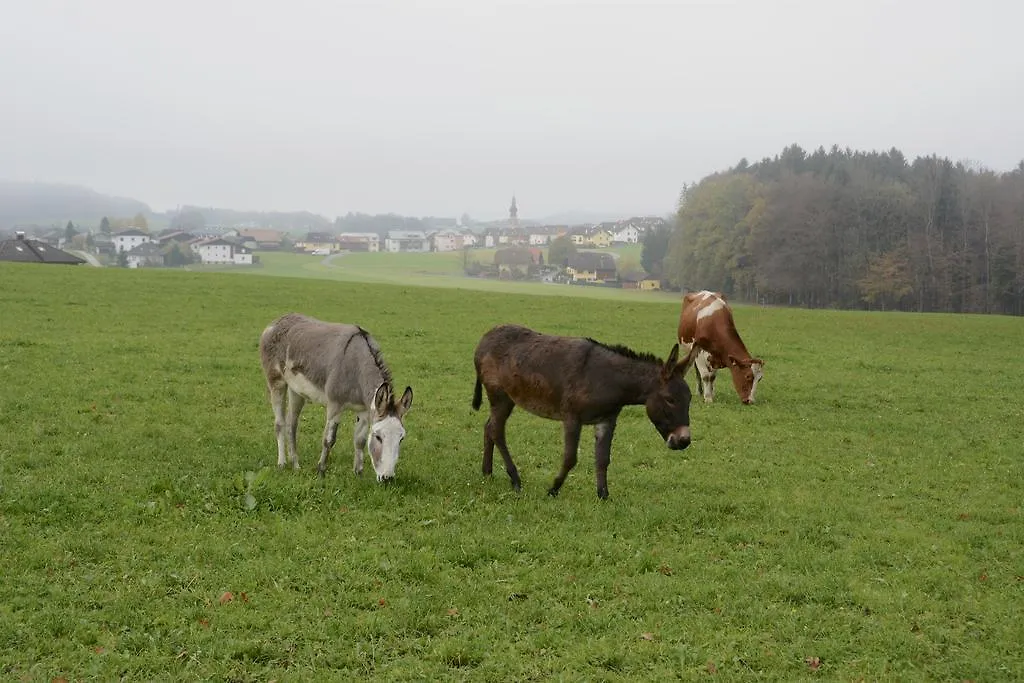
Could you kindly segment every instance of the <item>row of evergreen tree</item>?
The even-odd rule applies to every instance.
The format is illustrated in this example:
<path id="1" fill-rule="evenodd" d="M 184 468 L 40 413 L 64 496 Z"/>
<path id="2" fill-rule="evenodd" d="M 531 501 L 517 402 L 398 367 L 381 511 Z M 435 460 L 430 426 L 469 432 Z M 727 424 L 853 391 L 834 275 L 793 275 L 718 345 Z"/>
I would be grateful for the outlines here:
<path id="1" fill-rule="evenodd" d="M 777 156 L 750 165 L 745 159 L 725 172 L 717 173 L 682 191 L 675 227 L 669 235 L 663 263 L 644 263 L 682 289 L 716 289 L 741 300 L 798 306 L 1024 314 L 1024 161 L 1010 172 L 1001 173 L 931 155 L 909 162 L 900 151 L 870 152 L 820 148 L 810 154 L 794 144 Z"/>

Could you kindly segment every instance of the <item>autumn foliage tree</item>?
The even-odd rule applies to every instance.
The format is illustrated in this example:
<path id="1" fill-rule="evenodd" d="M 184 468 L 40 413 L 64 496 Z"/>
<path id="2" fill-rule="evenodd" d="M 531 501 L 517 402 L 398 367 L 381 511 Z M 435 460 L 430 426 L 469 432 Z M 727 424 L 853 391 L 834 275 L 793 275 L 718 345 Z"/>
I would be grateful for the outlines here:
<path id="1" fill-rule="evenodd" d="M 820 148 L 809 154 L 794 144 L 775 157 L 751 164 L 743 160 L 734 168 L 707 177 L 683 191 L 664 263 L 665 276 L 683 289 L 714 289 L 740 300 L 815 307 L 876 308 L 928 311 L 1024 313 L 1024 161 L 1010 172 L 996 173 L 974 165 L 932 156 L 908 161 L 900 151 L 870 152 Z"/>

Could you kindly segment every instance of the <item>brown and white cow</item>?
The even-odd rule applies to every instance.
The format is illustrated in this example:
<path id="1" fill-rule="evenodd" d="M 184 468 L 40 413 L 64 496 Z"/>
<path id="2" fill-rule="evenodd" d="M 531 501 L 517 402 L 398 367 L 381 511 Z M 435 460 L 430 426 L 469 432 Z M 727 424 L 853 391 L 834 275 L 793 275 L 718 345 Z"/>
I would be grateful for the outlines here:
<path id="1" fill-rule="evenodd" d="M 734 385 L 743 404 L 754 403 L 757 385 L 763 375 L 761 359 L 751 357 L 735 327 L 731 309 L 721 293 L 705 291 L 687 293 L 683 299 L 678 331 L 680 346 L 688 350 L 695 345 L 700 349 L 695 362 L 698 385 L 706 403 L 712 402 L 714 395 L 714 381 L 718 369 L 728 367 L 731 372 Z"/>

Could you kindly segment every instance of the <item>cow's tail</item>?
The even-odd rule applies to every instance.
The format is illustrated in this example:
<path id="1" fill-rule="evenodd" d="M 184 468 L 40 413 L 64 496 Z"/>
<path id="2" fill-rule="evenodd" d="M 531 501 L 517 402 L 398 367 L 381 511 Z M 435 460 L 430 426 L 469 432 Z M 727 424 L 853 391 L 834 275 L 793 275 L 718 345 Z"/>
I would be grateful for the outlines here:
<path id="1" fill-rule="evenodd" d="M 472 406 L 474 410 L 478 410 L 481 406 L 482 402 L 482 382 L 480 377 L 478 373 L 476 380 L 473 398 Z"/>

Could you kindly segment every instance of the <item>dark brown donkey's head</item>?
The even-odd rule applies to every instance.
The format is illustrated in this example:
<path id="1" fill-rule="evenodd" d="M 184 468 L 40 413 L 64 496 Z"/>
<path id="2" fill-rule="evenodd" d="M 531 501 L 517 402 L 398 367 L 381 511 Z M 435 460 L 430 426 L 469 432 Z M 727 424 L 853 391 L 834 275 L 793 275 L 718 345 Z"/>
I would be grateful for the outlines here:
<path id="1" fill-rule="evenodd" d="M 648 417 L 670 449 L 677 450 L 685 449 L 690 443 L 689 410 L 691 399 L 691 392 L 684 378 L 691 365 L 698 349 L 695 345 L 683 361 L 678 361 L 679 345 L 675 344 L 672 349 L 660 373 L 659 387 L 648 396 L 645 406 Z"/>

